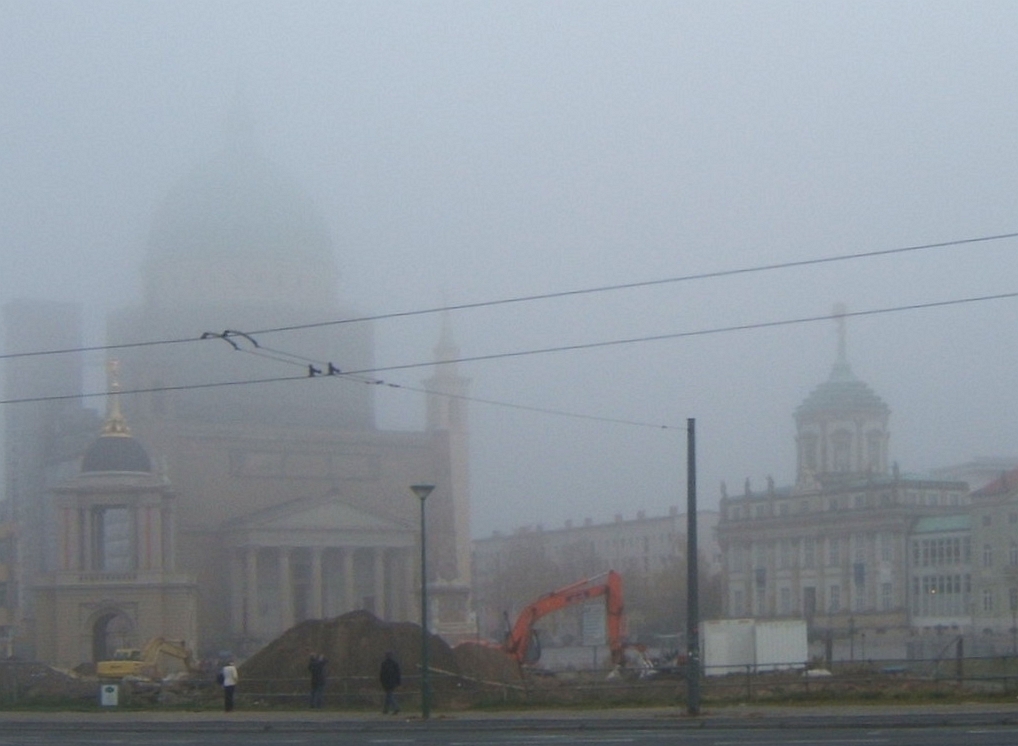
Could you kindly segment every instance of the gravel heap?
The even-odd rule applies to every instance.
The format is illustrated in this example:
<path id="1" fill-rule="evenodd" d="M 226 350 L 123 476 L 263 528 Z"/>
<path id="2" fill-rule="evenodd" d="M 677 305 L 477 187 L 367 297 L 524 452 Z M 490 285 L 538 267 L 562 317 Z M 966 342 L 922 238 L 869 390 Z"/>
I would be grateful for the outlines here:
<path id="1" fill-rule="evenodd" d="M 238 669 L 246 691 L 262 688 L 267 692 L 298 692 L 307 690 L 309 677 L 307 665 L 311 654 L 322 653 L 328 661 L 328 677 L 330 682 L 344 681 L 348 687 L 377 691 L 379 666 L 386 652 L 392 652 L 402 669 L 405 684 L 410 685 L 420 670 L 421 627 L 413 622 L 383 622 L 368 611 L 355 611 L 331 619 L 302 621 L 285 632 L 242 663 Z M 428 634 L 429 669 L 434 672 L 433 687 L 464 687 L 472 682 L 502 683 L 520 681 L 520 673 L 515 663 L 497 647 L 474 645 L 459 646 L 455 651 L 440 636 Z"/>

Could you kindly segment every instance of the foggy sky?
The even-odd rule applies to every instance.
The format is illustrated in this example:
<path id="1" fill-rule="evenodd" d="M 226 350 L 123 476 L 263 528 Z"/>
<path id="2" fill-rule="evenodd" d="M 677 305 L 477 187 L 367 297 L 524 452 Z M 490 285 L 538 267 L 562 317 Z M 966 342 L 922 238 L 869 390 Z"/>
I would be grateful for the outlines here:
<path id="1" fill-rule="evenodd" d="M 26 296 L 84 302 L 91 343 L 102 343 L 105 314 L 140 298 L 140 266 L 153 214 L 173 184 L 222 143 L 228 111 L 240 98 L 247 104 L 262 151 L 293 174 L 322 210 L 336 240 L 343 302 L 368 315 L 633 282 L 1018 231 L 1018 8 L 1012 3 L 351 2 L 0 2 L 0 303 Z M 787 484 L 795 477 L 793 410 L 828 374 L 836 352 L 834 325 L 827 322 L 464 364 L 476 398 L 668 427 L 636 427 L 472 403 L 473 534 L 646 511 L 657 516 L 685 502 L 685 421 L 697 418 L 701 505 L 716 505 L 719 481 Z M 872 259 L 459 312 L 449 318 L 464 357 L 826 315 L 837 301 L 859 311 L 1018 291 L 1018 240 L 1007 240 Z M 1015 299 L 849 320 L 848 351 L 853 370 L 891 406 L 890 456 L 908 473 L 994 455 L 1016 456 Z M 380 367 L 428 361 L 440 327 L 437 315 L 379 322 L 376 362 Z M 379 425 L 397 430 L 423 427 L 424 398 L 408 390 L 378 389 Z M 387 381 L 417 387 L 432 371 L 421 369 L 378 374 Z"/>

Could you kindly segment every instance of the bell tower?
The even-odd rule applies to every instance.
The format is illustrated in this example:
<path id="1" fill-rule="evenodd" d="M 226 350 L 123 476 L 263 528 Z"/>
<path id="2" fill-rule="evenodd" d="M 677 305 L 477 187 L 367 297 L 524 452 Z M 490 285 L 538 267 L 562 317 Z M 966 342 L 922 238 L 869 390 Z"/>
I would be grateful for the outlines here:
<path id="1" fill-rule="evenodd" d="M 854 375 L 848 361 L 845 306 L 838 304 L 831 315 L 837 326 L 837 352 L 835 361 L 828 379 L 815 388 L 795 412 L 797 436 L 797 487 L 804 488 L 820 483 L 842 482 L 872 474 L 888 474 L 889 408 L 878 395 Z"/>

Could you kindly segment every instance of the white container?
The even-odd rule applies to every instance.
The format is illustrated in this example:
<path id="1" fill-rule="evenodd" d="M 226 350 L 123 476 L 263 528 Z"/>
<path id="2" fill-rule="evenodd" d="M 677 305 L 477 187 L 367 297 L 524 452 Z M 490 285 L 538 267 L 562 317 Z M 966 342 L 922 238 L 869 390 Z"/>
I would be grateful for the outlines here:
<path id="1" fill-rule="evenodd" d="M 775 620 L 773 621 L 757 621 L 754 627 L 755 665 L 758 671 L 767 671 L 805 668 L 808 660 L 808 646 L 806 622 L 802 620 Z"/>
<path id="2" fill-rule="evenodd" d="M 703 673 L 708 676 L 721 675 L 744 670 L 755 663 L 754 621 L 750 619 L 725 619 L 704 621 L 701 627 L 701 644 Z"/>

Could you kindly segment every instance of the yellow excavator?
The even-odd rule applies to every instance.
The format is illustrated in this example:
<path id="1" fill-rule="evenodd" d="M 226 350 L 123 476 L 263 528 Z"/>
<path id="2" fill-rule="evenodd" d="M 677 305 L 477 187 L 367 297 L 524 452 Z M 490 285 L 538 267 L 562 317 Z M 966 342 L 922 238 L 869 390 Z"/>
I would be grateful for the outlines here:
<path id="1" fill-rule="evenodd" d="M 96 673 L 100 678 L 111 679 L 121 679 L 128 676 L 153 680 L 162 680 L 166 674 L 160 666 L 161 660 L 166 657 L 181 661 L 176 670 L 182 669 L 188 673 L 198 673 L 200 669 L 191 652 L 183 640 L 171 640 L 161 637 L 154 637 L 141 648 L 122 648 L 115 651 L 111 660 L 98 661 L 96 665 Z"/>

